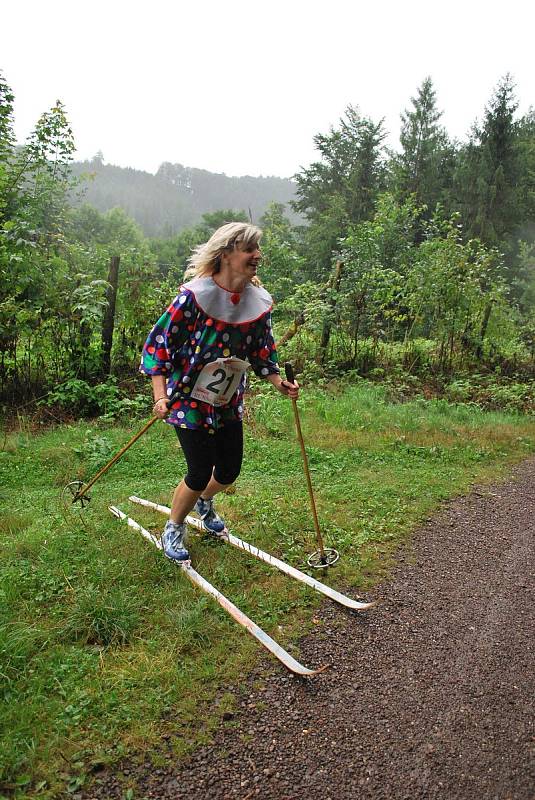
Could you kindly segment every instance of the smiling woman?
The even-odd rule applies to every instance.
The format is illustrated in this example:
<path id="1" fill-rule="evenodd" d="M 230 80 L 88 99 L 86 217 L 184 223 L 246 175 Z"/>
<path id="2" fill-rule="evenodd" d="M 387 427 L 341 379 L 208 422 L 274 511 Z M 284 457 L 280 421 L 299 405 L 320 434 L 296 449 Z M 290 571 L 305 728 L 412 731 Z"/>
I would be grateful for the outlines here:
<path id="1" fill-rule="evenodd" d="M 261 255 L 259 245 L 262 232 L 255 226 L 243 223 L 229 223 L 216 230 L 209 241 L 194 250 L 186 276 L 193 279 L 182 285 L 180 292 L 153 328 L 145 344 L 140 370 L 153 378 L 154 414 L 174 426 L 187 462 L 188 473 L 175 490 L 170 515 L 162 536 L 163 552 L 171 559 L 184 561 L 190 558 L 184 540 L 186 530 L 185 517 L 194 507 L 208 531 L 219 535 L 226 525 L 214 510 L 212 497 L 235 481 L 240 473 L 243 454 L 243 399 L 247 370 L 250 366 L 259 377 L 267 379 L 286 397 L 298 398 L 298 385 L 281 379 L 271 322 L 272 297 L 261 285 L 257 275 Z"/>

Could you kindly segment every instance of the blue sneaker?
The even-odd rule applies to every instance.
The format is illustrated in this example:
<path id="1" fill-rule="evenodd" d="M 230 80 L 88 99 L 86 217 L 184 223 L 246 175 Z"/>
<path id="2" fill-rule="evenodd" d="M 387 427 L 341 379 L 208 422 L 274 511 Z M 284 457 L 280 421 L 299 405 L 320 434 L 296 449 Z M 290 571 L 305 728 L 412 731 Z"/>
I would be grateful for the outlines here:
<path id="1" fill-rule="evenodd" d="M 204 499 L 200 496 L 195 505 L 194 510 L 202 520 L 207 531 L 217 534 L 221 533 L 227 528 L 224 522 L 214 510 L 212 499 Z"/>
<path id="2" fill-rule="evenodd" d="M 172 560 L 181 561 L 189 560 L 189 551 L 184 547 L 184 542 L 186 531 L 186 523 L 176 523 L 170 520 L 166 524 L 163 532 L 161 536 L 162 549 L 166 557 Z"/>

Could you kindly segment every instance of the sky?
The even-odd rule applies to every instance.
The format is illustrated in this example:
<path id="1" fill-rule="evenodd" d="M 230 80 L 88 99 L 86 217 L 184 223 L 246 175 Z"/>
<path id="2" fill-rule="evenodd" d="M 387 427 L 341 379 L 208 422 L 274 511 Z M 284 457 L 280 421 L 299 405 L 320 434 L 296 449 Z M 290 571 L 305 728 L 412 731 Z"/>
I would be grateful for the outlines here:
<path id="1" fill-rule="evenodd" d="M 23 143 L 41 114 L 62 100 L 74 133 L 78 159 L 90 158 L 102 150 L 105 163 L 155 172 L 164 160 L 229 175 L 274 175 L 288 178 L 317 159 L 312 137 L 337 125 L 348 105 L 358 106 L 362 115 L 385 123 L 390 147 L 398 145 L 400 117 L 426 76 L 432 76 L 443 124 L 451 136 L 464 141 L 475 119 L 480 118 L 498 80 L 509 71 L 515 80 L 520 114 L 535 106 L 535 61 L 533 54 L 535 4 L 520 0 L 461 0 L 379 0 L 364 2 L 345 0 L 143 0 L 21 0 L 4 4 L 1 13 L 0 69 L 15 95 L 15 126 L 18 142 Z"/>

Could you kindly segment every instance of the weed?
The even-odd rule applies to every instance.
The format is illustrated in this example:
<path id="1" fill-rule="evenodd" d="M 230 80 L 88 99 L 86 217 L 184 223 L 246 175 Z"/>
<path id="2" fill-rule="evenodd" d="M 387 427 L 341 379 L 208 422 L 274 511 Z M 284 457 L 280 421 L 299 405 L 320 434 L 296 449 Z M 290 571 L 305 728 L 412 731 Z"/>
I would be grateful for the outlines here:
<path id="1" fill-rule="evenodd" d="M 139 623 L 139 618 L 136 601 L 119 588 L 104 588 L 90 583 L 76 593 L 74 601 L 67 609 L 62 622 L 63 635 L 66 641 L 79 641 L 84 644 L 100 645 L 105 646 L 112 645 L 123 645 L 130 640 Z"/>
<path id="2" fill-rule="evenodd" d="M 8 513 L 0 515 L 0 536 L 4 536 L 8 537 L 12 536 L 16 536 L 30 526 L 32 522 L 32 516 L 28 513 Z"/>
<path id="3" fill-rule="evenodd" d="M 86 462 L 89 470 L 94 470 L 98 469 L 110 460 L 114 452 L 114 448 L 109 439 L 101 435 L 91 435 L 92 431 L 88 431 L 88 436 L 84 441 L 81 447 L 74 448 L 74 452 Z"/>

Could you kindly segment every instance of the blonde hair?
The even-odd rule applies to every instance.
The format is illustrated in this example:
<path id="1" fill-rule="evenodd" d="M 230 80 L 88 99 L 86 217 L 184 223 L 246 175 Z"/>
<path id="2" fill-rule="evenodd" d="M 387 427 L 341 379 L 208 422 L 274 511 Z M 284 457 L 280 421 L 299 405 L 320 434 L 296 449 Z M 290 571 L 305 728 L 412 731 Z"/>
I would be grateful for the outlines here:
<path id="1" fill-rule="evenodd" d="M 251 224 L 239 222 L 232 222 L 224 225 L 217 229 L 206 243 L 199 245 L 195 247 L 188 261 L 188 267 L 185 273 L 185 278 L 192 277 L 208 277 L 220 272 L 221 258 L 224 252 L 230 252 L 236 247 L 242 250 L 246 250 L 252 246 L 258 246 L 262 233 L 261 229 Z M 256 285 L 261 285 L 259 279 L 254 277 L 251 282 Z"/>

